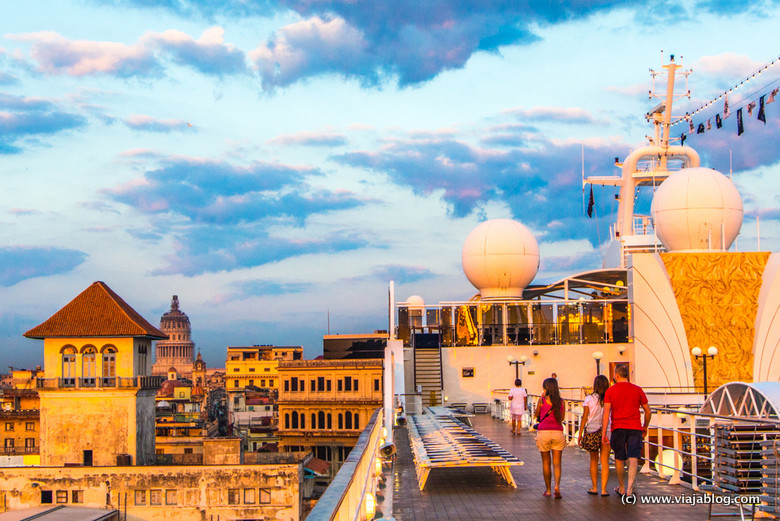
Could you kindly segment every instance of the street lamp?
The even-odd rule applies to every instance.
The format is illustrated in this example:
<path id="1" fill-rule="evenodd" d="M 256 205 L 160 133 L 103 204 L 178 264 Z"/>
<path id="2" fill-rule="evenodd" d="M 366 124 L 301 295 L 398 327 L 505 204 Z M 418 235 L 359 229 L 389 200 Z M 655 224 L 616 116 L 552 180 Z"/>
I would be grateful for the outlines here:
<path id="1" fill-rule="evenodd" d="M 528 359 L 527 355 L 522 355 L 519 360 L 515 359 L 511 354 L 507 358 L 508 363 L 515 366 L 516 379 L 520 379 L 519 370 L 519 366 L 522 365 L 524 366 Z"/>
<path id="2" fill-rule="evenodd" d="M 597 351 L 592 353 L 592 355 L 596 362 L 597 374 L 598 375 L 600 375 L 600 361 L 603 357 L 604 356 L 602 352 L 601 351 Z"/>
<path id="3" fill-rule="evenodd" d="M 713 359 L 718 353 L 718 349 L 714 346 L 710 346 L 707 350 L 707 354 L 703 354 L 702 349 L 698 347 L 694 347 L 691 351 L 692 355 L 697 359 L 701 358 L 703 363 L 703 382 L 705 398 L 708 394 L 707 362 L 708 357 Z"/>

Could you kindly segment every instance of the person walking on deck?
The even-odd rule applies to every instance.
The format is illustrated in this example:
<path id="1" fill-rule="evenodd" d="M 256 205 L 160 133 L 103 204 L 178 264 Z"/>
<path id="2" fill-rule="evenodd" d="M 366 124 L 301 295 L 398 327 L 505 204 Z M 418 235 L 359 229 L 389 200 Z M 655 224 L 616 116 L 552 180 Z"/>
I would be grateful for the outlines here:
<path id="1" fill-rule="evenodd" d="M 557 500 L 562 497 L 560 490 L 562 452 L 566 445 L 563 427 L 564 407 L 564 401 L 560 396 L 557 379 L 548 378 L 543 381 L 543 391 L 539 399 L 535 412 L 535 417 L 538 423 L 535 427 L 537 431 L 536 438 L 536 443 L 541 455 L 542 461 L 543 473 L 546 489 L 543 495 L 549 497 L 551 493 L 551 479 L 554 471 L 554 495 Z"/>
<path id="2" fill-rule="evenodd" d="M 510 402 L 510 409 L 512 429 L 512 434 L 521 435 L 522 419 L 527 407 L 527 392 L 522 386 L 522 380 L 518 378 L 515 381 L 515 387 L 510 390 L 508 398 Z"/>
<path id="3" fill-rule="evenodd" d="M 581 447 L 589 452 L 590 460 L 590 474 L 593 486 L 586 492 L 593 495 L 598 495 L 598 475 L 599 459 L 601 462 L 601 496 L 609 496 L 607 486 L 609 475 L 609 465 L 610 445 L 602 439 L 605 430 L 608 438 L 610 433 L 610 426 L 603 423 L 603 410 L 605 394 L 609 387 L 609 379 L 603 375 L 599 375 L 594 379 L 593 388 L 593 393 L 587 396 L 583 403 L 583 425 L 580 430 L 578 443 Z"/>
<path id="4" fill-rule="evenodd" d="M 629 382 L 629 372 L 627 364 L 618 364 L 615 369 L 615 384 L 606 391 L 604 399 L 603 425 L 608 425 L 611 418 L 612 433 L 609 439 L 611 447 L 615 454 L 616 469 L 619 485 L 615 490 L 620 495 L 634 495 L 634 488 L 638 467 L 638 460 L 641 455 L 643 439 L 646 435 L 652 413 L 650 409 L 646 395 L 640 387 Z M 640 408 L 644 409 L 644 424 L 640 422 Z M 625 484 L 625 471 L 626 461 L 628 461 L 628 480 Z M 607 434 L 605 430 L 602 435 L 603 444 L 607 442 Z"/>

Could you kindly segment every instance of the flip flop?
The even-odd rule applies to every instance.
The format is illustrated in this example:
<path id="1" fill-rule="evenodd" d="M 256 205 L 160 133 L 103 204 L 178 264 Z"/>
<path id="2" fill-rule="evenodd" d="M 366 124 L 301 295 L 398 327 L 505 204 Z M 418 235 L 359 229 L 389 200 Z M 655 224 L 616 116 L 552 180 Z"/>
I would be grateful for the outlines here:
<path id="1" fill-rule="evenodd" d="M 560 491 L 555 491 L 554 494 L 555 499 L 561 499 L 562 497 Z"/>
<path id="2" fill-rule="evenodd" d="M 625 496 L 625 492 L 621 493 L 619 490 L 620 487 L 618 486 L 619 487 L 615 487 L 614 492 L 620 496 Z"/>
<path id="3" fill-rule="evenodd" d="M 610 494 L 608 493 L 602 493 L 601 496 L 604 497 L 610 496 Z"/>
<path id="4" fill-rule="evenodd" d="M 551 495 L 551 493 L 546 491 L 543 494 L 543 496 L 548 497 L 552 496 Z"/>
<path id="5" fill-rule="evenodd" d="M 598 495 L 598 492 L 597 491 L 587 490 L 587 493 L 591 495 Z"/>

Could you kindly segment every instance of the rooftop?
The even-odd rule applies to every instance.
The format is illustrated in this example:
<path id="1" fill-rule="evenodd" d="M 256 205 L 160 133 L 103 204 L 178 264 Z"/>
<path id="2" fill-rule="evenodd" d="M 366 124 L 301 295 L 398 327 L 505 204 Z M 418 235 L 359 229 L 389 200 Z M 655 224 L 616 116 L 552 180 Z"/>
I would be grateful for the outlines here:
<path id="1" fill-rule="evenodd" d="M 167 339 L 167 335 L 154 327 L 103 282 L 98 280 L 44 322 L 26 332 L 24 336 L 29 338 L 40 339 L 55 337 L 148 337 L 154 339 Z"/>

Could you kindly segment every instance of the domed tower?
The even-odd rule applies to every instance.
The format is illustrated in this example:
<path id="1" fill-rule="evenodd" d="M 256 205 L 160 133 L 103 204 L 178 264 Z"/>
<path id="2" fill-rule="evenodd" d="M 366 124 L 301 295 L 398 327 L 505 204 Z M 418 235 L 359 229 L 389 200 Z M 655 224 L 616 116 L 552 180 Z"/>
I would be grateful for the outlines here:
<path id="1" fill-rule="evenodd" d="M 179 309 L 178 295 L 173 295 L 170 310 L 161 316 L 160 330 L 168 335 L 168 339 L 157 341 L 155 360 L 152 369 L 152 375 L 167 376 L 169 369 L 174 368 L 180 378 L 191 379 L 194 359 L 195 345 L 191 338 L 191 330 L 190 321 L 187 315 Z"/>

